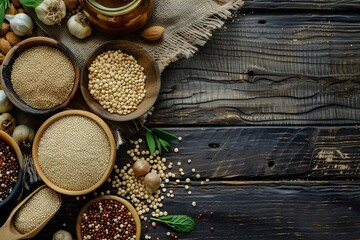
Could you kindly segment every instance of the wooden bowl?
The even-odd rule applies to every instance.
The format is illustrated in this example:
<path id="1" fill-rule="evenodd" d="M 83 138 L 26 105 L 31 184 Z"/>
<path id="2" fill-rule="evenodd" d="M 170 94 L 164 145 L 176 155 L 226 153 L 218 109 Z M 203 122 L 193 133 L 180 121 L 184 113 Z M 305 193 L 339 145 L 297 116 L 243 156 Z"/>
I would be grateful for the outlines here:
<path id="1" fill-rule="evenodd" d="M 92 113 L 86 111 L 80 110 L 67 110 L 58 113 L 54 115 L 49 118 L 41 125 L 36 134 L 33 142 L 32 153 L 35 168 L 40 177 L 46 185 L 58 192 L 68 195 L 78 196 L 79 195 L 83 195 L 91 192 L 95 190 L 103 184 L 107 179 L 110 175 L 116 160 L 116 146 L 114 137 L 110 129 L 106 123 L 99 117 Z M 90 119 L 94 121 L 103 129 L 105 133 L 108 138 L 110 146 L 110 158 L 106 169 L 103 173 L 100 179 L 92 186 L 88 188 L 79 190 L 71 190 L 60 187 L 53 183 L 49 179 L 45 174 L 39 163 L 38 154 L 39 143 L 45 131 L 56 121 L 62 118 L 68 116 L 82 116 Z M 61 146 L 58 147 L 61 148 Z M 73 160 L 76 161 L 76 159 Z"/>
<path id="2" fill-rule="evenodd" d="M 1 69 L 1 85 L 10 101 L 18 108 L 24 112 L 36 115 L 49 115 L 58 112 L 66 107 L 74 96 L 78 88 L 79 83 L 81 74 L 79 65 L 74 54 L 63 44 L 55 39 L 44 37 L 32 37 L 22 41 L 13 47 L 11 49 L 6 55 L 3 61 Z M 45 45 L 56 48 L 60 50 L 68 56 L 73 65 L 75 74 L 73 87 L 67 99 L 61 104 L 49 109 L 38 109 L 28 106 L 23 100 L 18 97 L 13 88 L 11 80 L 11 76 L 12 66 L 15 60 L 20 54 L 29 49 L 36 46 L 40 46 L 41 45 Z"/>
<path id="3" fill-rule="evenodd" d="M 16 182 L 12 191 L 4 200 L 0 202 L 0 209 L 5 206 L 16 196 L 21 188 L 22 184 L 23 174 L 22 170 L 23 164 L 23 157 L 22 152 L 18 145 L 10 135 L 5 132 L 1 130 L 0 131 L 0 140 L 4 142 L 9 145 L 14 152 L 16 156 L 19 163 L 19 169 L 17 182 Z"/>
<path id="4" fill-rule="evenodd" d="M 150 110 L 150 109 L 154 104 L 158 96 L 160 90 L 161 82 L 159 69 L 157 64 L 146 50 L 139 45 L 128 41 L 120 40 L 115 40 L 104 43 L 100 46 L 88 57 L 82 70 L 80 87 L 82 95 L 90 109 L 96 114 L 106 119 L 114 121 L 127 121 L 132 120 L 141 116 Z M 99 104 L 90 94 L 88 87 L 89 78 L 88 77 L 89 72 L 88 69 L 96 57 L 100 54 L 110 50 L 120 50 L 125 53 L 134 56 L 138 63 L 144 68 L 144 72 L 147 77 L 145 83 L 146 94 L 145 97 L 139 105 L 136 110 L 126 115 L 121 115 L 113 113 L 110 113 Z"/>
<path id="5" fill-rule="evenodd" d="M 135 209 L 129 202 L 124 199 L 114 195 L 103 195 L 105 196 L 100 196 L 95 198 L 91 200 L 83 206 L 78 215 L 76 221 L 76 231 L 77 239 L 82 239 L 81 236 L 81 218 L 83 214 L 93 203 L 105 200 L 115 200 L 119 202 L 125 206 L 131 213 L 134 220 L 135 220 L 136 230 L 136 240 L 140 240 L 141 234 L 141 222 L 138 214 Z"/>

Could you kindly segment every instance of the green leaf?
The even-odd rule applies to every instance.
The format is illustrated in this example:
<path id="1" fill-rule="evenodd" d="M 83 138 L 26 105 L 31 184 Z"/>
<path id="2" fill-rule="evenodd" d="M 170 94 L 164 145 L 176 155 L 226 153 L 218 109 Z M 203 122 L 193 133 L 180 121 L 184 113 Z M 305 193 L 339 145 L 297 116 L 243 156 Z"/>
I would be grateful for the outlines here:
<path id="1" fill-rule="evenodd" d="M 167 141 L 176 140 L 178 139 L 177 136 L 174 135 L 168 132 L 158 128 L 154 128 L 153 127 L 152 132 L 161 138 Z"/>
<path id="2" fill-rule="evenodd" d="M 186 233 L 190 232 L 195 228 L 196 224 L 195 220 L 189 216 L 185 215 L 167 215 L 169 216 L 165 216 L 157 218 L 151 218 L 151 220 L 163 223 L 165 224 L 174 230 L 178 232 Z"/>
<path id="3" fill-rule="evenodd" d="M 0 25 L 1 27 L 4 20 L 5 14 L 5 10 L 3 4 L 1 4 L 0 7 Z"/>
<path id="4" fill-rule="evenodd" d="M 152 135 L 151 131 L 147 131 L 146 134 L 147 145 L 148 145 L 151 155 L 152 154 L 155 152 L 155 141 L 153 135 Z"/>
<path id="5" fill-rule="evenodd" d="M 4 20 L 5 14 L 6 14 L 6 10 L 9 8 L 10 4 L 10 0 L 2 0 L 0 4 L 0 27 L 1 27 Z"/>
<path id="6" fill-rule="evenodd" d="M 158 137 L 156 136 L 154 136 L 154 137 L 156 144 L 156 145 L 158 149 L 160 154 L 162 154 L 162 146 L 160 142 Z"/>
<path id="7" fill-rule="evenodd" d="M 20 2 L 23 6 L 33 8 L 35 8 L 40 5 L 43 0 L 20 0 Z"/>
<path id="8" fill-rule="evenodd" d="M 167 149 L 172 147 L 169 143 L 164 140 L 160 138 L 159 137 L 159 141 L 162 147 L 168 152 L 169 152 L 169 149 Z"/>

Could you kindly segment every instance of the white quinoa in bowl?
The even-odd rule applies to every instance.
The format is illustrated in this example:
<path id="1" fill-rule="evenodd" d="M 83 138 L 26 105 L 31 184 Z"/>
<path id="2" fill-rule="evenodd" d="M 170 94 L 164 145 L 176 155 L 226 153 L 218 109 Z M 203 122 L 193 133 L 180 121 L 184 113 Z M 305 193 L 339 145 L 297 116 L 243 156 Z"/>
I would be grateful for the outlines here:
<path id="1" fill-rule="evenodd" d="M 110 143 L 108 137 L 103 129 L 93 120 L 87 117 L 78 115 L 70 115 L 61 118 L 49 125 L 42 135 L 38 145 L 38 152 L 37 157 L 39 165 L 44 174 L 48 180 L 60 188 L 72 191 L 80 191 L 94 186 L 101 179 L 108 168 L 111 155 Z"/>

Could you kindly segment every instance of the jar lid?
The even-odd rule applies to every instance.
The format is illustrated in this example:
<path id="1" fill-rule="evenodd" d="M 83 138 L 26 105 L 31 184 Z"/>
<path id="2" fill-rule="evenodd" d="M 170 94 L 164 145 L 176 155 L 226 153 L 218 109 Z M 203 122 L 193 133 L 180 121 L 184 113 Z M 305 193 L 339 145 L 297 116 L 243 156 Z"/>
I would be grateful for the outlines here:
<path id="1" fill-rule="evenodd" d="M 132 0 L 128 1 L 125 5 L 121 5 L 116 7 L 109 7 L 111 6 L 113 2 L 118 2 L 120 1 L 106 0 L 86 0 L 92 8 L 96 9 L 98 12 L 103 14 L 112 16 L 113 15 L 122 15 L 132 11 L 133 10 L 143 1 L 141 0 Z M 116 6 L 116 4 L 113 5 Z"/>

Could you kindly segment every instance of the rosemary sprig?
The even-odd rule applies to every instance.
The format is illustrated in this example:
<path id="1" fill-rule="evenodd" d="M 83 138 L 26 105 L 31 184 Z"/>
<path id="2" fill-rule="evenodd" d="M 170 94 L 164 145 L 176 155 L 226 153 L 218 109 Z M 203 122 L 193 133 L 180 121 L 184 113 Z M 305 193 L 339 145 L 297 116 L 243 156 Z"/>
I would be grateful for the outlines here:
<path id="1" fill-rule="evenodd" d="M 164 216 L 157 218 L 151 218 L 151 220 L 163 223 L 165 224 L 174 230 L 178 232 L 186 233 L 190 232 L 194 229 L 196 225 L 195 220 L 190 217 L 191 216 L 183 215 L 167 215 L 169 216 Z"/>
<path id="2" fill-rule="evenodd" d="M 10 0 L 0 0 L 0 27 L 1 27 L 4 20 L 4 19 L 6 12 L 10 5 Z"/>
<path id="3" fill-rule="evenodd" d="M 173 140 L 179 139 L 178 138 L 178 137 L 170 133 L 158 128 L 148 128 L 144 126 L 144 128 L 146 131 L 146 136 L 147 144 L 152 155 L 155 152 L 156 148 L 159 150 L 160 154 L 162 154 L 164 150 L 168 152 L 172 146 L 169 142 Z"/>

